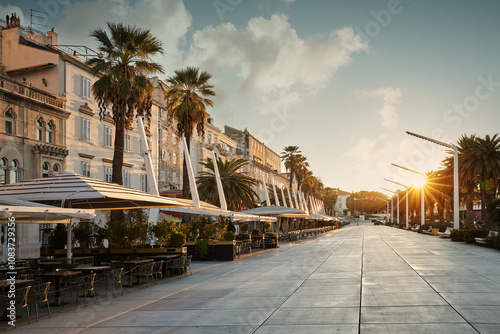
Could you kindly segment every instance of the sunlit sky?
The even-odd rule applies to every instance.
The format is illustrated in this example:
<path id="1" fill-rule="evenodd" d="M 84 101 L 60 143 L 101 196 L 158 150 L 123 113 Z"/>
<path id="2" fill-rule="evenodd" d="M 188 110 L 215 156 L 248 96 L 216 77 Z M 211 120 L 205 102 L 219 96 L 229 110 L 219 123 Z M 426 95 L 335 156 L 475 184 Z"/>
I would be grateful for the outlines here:
<path id="1" fill-rule="evenodd" d="M 165 55 L 157 59 L 165 68 L 164 79 L 186 66 L 196 66 L 212 74 L 216 93 L 214 108 L 209 108 L 216 126 L 222 129 L 225 125 L 248 130 L 280 154 L 285 146 L 297 145 L 308 159 L 312 171 L 328 186 L 348 191 L 391 189 L 397 187 L 383 180 L 388 178 L 405 184 L 415 182 L 412 174 L 391 166 L 391 162 L 422 172 L 438 169 L 446 154 L 444 148 L 411 137 L 404 132 L 410 131 L 447 142 L 454 142 L 463 134 L 492 135 L 500 131 L 500 2 L 496 0 L 362 0 L 222 0 L 218 1 L 100 0 L 76 1 L 50 0 L 20 1 L 2 0 L 0 14 L 18 12 L 24 26 L 29 24 L 30 9 L 47 13 L 38 13 L 34 27 L 44 31 L 54 27 L 59 36 L 59 43 L 86 45 L 95 49 L 95 44 L 88 32 L 111 21 L 132 24 L 148 29 L 164 43 Z"/>

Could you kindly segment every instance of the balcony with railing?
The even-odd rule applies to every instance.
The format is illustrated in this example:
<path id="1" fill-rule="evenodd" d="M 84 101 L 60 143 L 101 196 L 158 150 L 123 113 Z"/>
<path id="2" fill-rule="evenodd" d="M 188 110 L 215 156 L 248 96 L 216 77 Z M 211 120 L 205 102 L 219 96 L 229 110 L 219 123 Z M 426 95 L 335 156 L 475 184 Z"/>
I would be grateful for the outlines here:
<path id="1" fill-rule="evenodd" d="M 52 106 L 61 109 L 65 109 L 66 100 L 64 98 L 56 96 L 44 91 L 37 88 L 31 87 L 26 85 L 2 76 L 0 76 L 0 91 L 13 94 L 18 96 L 22 96 L 46 105 Z"/>

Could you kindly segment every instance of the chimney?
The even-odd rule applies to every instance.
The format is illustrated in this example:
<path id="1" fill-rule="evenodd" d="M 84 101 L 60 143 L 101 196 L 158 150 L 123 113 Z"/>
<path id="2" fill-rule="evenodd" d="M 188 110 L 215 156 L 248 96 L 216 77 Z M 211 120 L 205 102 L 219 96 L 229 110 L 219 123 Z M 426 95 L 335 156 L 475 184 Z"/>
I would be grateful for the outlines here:
<path id="1" fill-rule="evenodd" d="M 47 36 L 49 37 L 50 45 L 55 46 L 57 46 L 58 38 L 58 34 L 53 31 L 53 27 L 52 30 L 47 32 Z"/>

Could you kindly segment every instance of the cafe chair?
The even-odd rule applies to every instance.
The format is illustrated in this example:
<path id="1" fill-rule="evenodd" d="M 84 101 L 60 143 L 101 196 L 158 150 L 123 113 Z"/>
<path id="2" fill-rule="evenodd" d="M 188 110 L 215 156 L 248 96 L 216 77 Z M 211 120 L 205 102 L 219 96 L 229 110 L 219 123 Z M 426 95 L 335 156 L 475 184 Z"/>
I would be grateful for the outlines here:
<path id="1" fill-rule="evenodd" d="M 153 269 L 152 277 L 154 281 L 155 280 L 162 279 L 163 277 L 163 273 L 162 268 L 163 270 L 163 265 L 164 261 L 162 260 L 160 261 L 154 262 Z"/>
<path id="2" fill-rule="evenodd" d="M 36 318 L 37 323 L 39 318 L 38 313 L 38 303 L 46 303 L 47 309 L 48 309 L 49 317 L 51 317 L 51 312 L 48 297 L 48 292 L 51 282 L 47 282 L 45 283 L 40 284 L 32 286 L 31 287 L 31 288 L 28 295 L 28 302 L 35 303 L 36 317 Z"/>
<path id="3" fill-rule="evenodd" d="M 150 262 L 145 264 L 139 265 L 133 268 L 131 272 L 133 276 L 135 276 L 139 282 L 141 278 L 144 277 L 146 278 L 146 284 L 150 283 L 149 282 L 149 280 L 150 276 L 153 282 L 153 270 L 154 262 Z"/>
<path id="4" fill-rule="evenodd" d="M 119 285 L 120 287 L 121 294 L 123 295 L 122 279 L 122 276 L 124 268 L 117 268 L 106 272 L 107 278 L 106 291 L 106 295 L 108 290 L 108 286 L 110 283 L 113 287 L 113 297 L 116 297 L 115 291 L 116 289 L 116 285 Z"/>
<path id="5" fill-rule="evenodd" d="M 90 293 L 94 298 L 94 302 L 97 303 L 97 301 L 94 287 L 95 279 L 96 274 L 94 273 L 89 275 L 80 277 L 78 278 L 77 293 L 77 302 L 78 304 L 79 292 L 81 289 L 84 293 L 84 303 L 86 306 L 86 301 L 87 293 Z"/>
<path id="6" fill-rule="evenodd" d="M 16 311 L 20 308 L 26 308 L 28 323 L 31 323 L 30 318 L 28 299 L 29 291 L 30 293 L 31 286 L 27 286 L 27 287 L 16 289 L 15 293 L 15 297 Z M 17 318 L 15 322 L 15 326 L 17 329 Z"/>

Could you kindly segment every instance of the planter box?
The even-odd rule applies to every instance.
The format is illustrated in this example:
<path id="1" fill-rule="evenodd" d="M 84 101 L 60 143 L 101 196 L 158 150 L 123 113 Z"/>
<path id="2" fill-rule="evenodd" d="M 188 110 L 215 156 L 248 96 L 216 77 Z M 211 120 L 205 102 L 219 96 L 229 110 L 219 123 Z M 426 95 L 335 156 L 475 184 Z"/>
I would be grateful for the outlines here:
<path id="1" fill-rule="evenodd" d="M 196 248 L 196 242 L 191 241 L 186 243 L 185 247 L 187 248 L 187 256 L 192 255 L 192 260 L 203 261 L 213 261 L 215 258 L 215 241 L 210 240 L 208 246 L 208 254 L 203 258 L 200 257 Z"/>
<path id="2" fill-rule="evenodd" d="M 233 241 L 220 241 L 215 244 L 215 259 L 218 261 L 232 261 L 235 259 L 236 255 L 236 243 L 233 239 Z"/>

